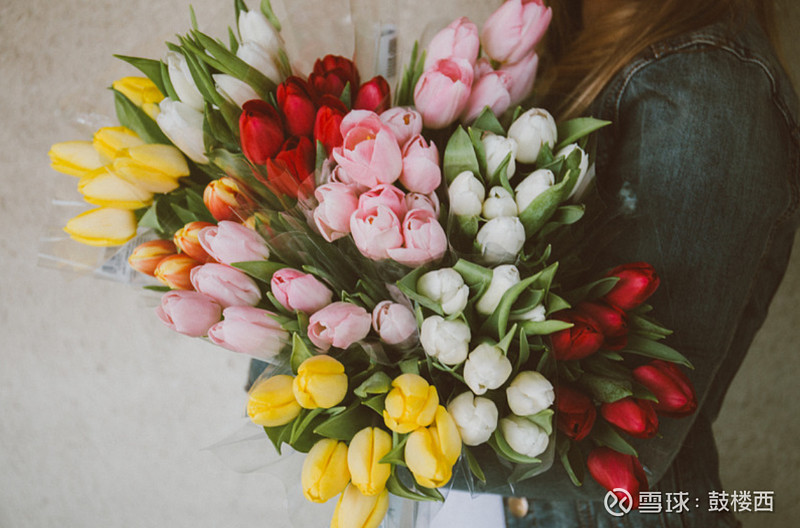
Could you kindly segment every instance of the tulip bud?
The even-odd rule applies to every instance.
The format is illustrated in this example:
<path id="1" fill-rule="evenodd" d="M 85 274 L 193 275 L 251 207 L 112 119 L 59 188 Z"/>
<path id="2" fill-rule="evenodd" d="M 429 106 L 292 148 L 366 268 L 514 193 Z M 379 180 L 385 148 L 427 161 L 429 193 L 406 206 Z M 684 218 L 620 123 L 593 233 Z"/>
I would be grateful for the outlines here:
<path id="1" fill-rule="evenodd" d="M 511 103 L 510 90 L 512 81 L 510 76 L 502 70 L 497 70 L 474 76 L 474 82 L 468 99 L 461 116 L 461 122 L 466 123 L 472 123 L 487 107 L 496 116 L 502 115 L 509 107 Z"/>
<path id="2" fill-rule="evenodd" d="M 489 390 L 497 389 L 505 383 L 513 369 L 510 361 L 499 347 L 486 343 L 481 343 L 469 355 L 464 365 L 464 370 L 463 374 L 465 382 L 475 395 L 485 394 Z"/>
<path id="3" fill-rule="evenodd" d="M 344 491 L 350 481 L 350 473 L 347 465 L 348 449 L 346 443 L 327 438 L 317 442 L 308 453 L 304 461 L 301 474 L 301 482 L 303 494 L 308 501 L 319 503 L 323 503 Z"/>
<path id="4" fill-rule="evenodd" d="M 318 206 L 314 209 L 313 216 L 315 224 L 326 241 L 331 242 L 345 236 L 350 233 L 350 218 L 352 214 L 358 207 L 358 200 L 352 187 L 342 183 L 328 183 L 315 188 L 315 196 L 319 202 Z"/>
<path id="5" fill-rule="evenodd" d="M 156 119 L 157 124 L 170 141 L 188 157 L 199 164 L 207 164 L 209 160 L 205 153 L 205 146 L 203 134 L 204 113 L 199 111 L 184 103 L 166 98 L 160 102 L 160 112 Z"/>
<path id="6" fill-rule="evenodd" d="M 344 398 L 347 392 L 348 380 L 343 364 L 329 355 L 318 355 L 304 360 L 298 369 L 298 374 L 293 383 L 293 392 L 299 404 L 306 409 L 322 408 L 327 409 L 339 404 Z"/>
<path id="7" fill-rule="evenodd" d="M 385 408 L 383 413 L 385 425 L 391 430 L 401 434 L 405 434 L 421 427 L 427 427 L 433 422 L 439 403 L 438 394 L 435 387 L 430 385 L 425 379 L 418 375 L 407 373 L 399 376 L 392 381 L 392 387 L 385 399 Z"/>
<path id="8" fill-rule="evenodd" d="M 62 173 L 78 177 L 84 176 L 88 173 L 98 169 L 104 165 L 104 161 L 91 142 L 87 141 L 68 141 L 54 144 L 48 152 L 51 162 L 51 167 L 55 170 Z"/>
<path id="9" fill-rule="evenodd" d="M 212 77 L 215 83 L 216 90 L 227 100 L 231 102 L 241 109 L 247 101 L 259 99 L 259 96 L 251 86 L 237 78 L 226 74 L 213 74 Z"/>
<path id="10" fill-rule="evenodd" d="M 296 400 L 293 391 L 293 377 L 288 375 L 276 375 L 257 382 L 250 391 L 247 407 L 247 413 L 253 423 L 266 427 L 275 427 L 285 425 L 295 419 L 300 413 L 302 409 Z"/>
<path id="11" fill-rule="evenodd" d="M 128 259 L 129 265 L 138 272 L 153 276 L 158 263 L 166 257 L 177 253 L 177 249 L 172 241 L 159 239 L 142 243 L 135 248 Z"/>
<path id="12" fill-rule="evenodd" d="M 627 397 L 612 403 L 603 403 L 600 408 L 601 415 L 609 422 L 633 437 L 646 439 L 654 437 L 658 429 L 658 418 L 650 401 Z"/>
<path id="13" fill-rule="evenodd" d="M 498 422 L 498 410 L 493 401 L 487 398 L 475 397 L 472 392 L 467 391 L 452 399 L 448 405 L 447 409 L 457 425 L 463 444 L 470 446 L 476 446 L 488 441 L 492 434 L 496 430 Z"/>
<path id="14" fill-rule="evenodd" d="M 191 270 L 190 277 L 194 289 L 212 297 L 225 307 L 232 306 L 255 306 L 261 299 L 261 292 L 255 281 L 241 271 L 225 265 L 213 263 L 208 263 Z"/>
<path id="15" fill-rule="evenodd" d="M 454 122 L 462 112 L 467 104 L 474 77 L 473 67 L 467 60 L 459 58 L 445 58 L 437 61 L 421 75 L 415 87 L 413 96 L 416 109 L 421 113 L 425 127 L 433 129 L 441 129 Z"/>
<path id="16" fill-rule="evenodd" d="M 436 34 L 426 48 L 425 62 L 424 69 L 429 70 L 438 60 L 456 57 L 463 59 L 474 65 L 479 53 L 480 43 L 477 26 L 466 17 L 462 17 L 455 20 Z"/>
<path id="17" fill-rule="evenodd" d="M 243 43 L 256 43 L 269 53 L 277 53 L 283 46 L 282 38 L 276 29 L 269 21 L 259 9 L 252 10 L 242 10 L 239 12 L 238 25 L 239 34 Z"/>
<path id="18" fill-rule="evenodd" d="M 480 37 L 484 52 L 495 61 L 505 63 L 513 63 L 519 61 L 533 49 L 543 36 L 552 18 L 552 11 L 550 7 L 545 6 L 542 0 L 513 0 L 506 2 L 490 15 L 483 26 Z"/>
<path id="19" fill-rule="evenodd" d="M 514 63 L 508 63 L 502 64 L 498 70 L 507 74 L 510 79 L 510 84 L 509 93 L 511 106 L 516 105 L 526 99 L 531 93 L 533 89 L 537 73 L 539 62 L 539 58 L 537 54 L 534 50 L 519 61 Z"/>
<path id="20" fill-rule="evenodd" d="M 510 180 L 515 175 L 516 169 L 516 165 L 515 161 L 518 148 L 516 140 L 512 138 L 500 136 L 489 133 L 483 137 L 482 142 L 486 153 L 487 175 L 491 177 L 497 170 L 509 154 L 511 155 L 506 170 L 506 175 Z"/>
<path id="21" fill-rule="evenodd" d="M 643 262 L 638 262 L 618 266 L 610 271 L 607 276 L 620 278 L 612 290 L 603 297 L 604 301 L 624 311 L 628 311 L 640 305 L 653 294 L 660 284 L 660 280 L 654 269 L 650 264 Z"/>
<path id="22" fill-rule="evenodd" d="M 380 113 L 386 110 L 391 106 L 390 89 L 388 82 L 381 76 L 376 76 L 359 87 L 353 103 L 353 109 L 358 110 L 368 110 L 373 112 Z"/>
<path id="23" fill-rule="evenodd" d="M 642 466 L 637 457 L 617 452 L 607 447 L 595 447 L 589 454 L 587 460 L 587 468 L 594 479 L 602 486 L 610 491 L 620 488 L 628 492 L 628 496 L 632 498 L 634 504 L 627 504 L 628 499 L 625 494 L 614 492 L 620 501 L 625 501 L 625 506 L 629 506 L 634 509 L 638 508 L 640 492 L 649 490 L 647 478 Z"/>
<path id="24" fill-rule="evenodd" d="M 122 245 L 136 235 L 137 227 L 137 220 L 133 211 L 129 210 L 106 207 L 101 207 L 84 212 L 69 220 L 63 229 L 72 239 L 87 245 L 103 247 Z"/>
<path id="25" fill-rule="evenodd" d="M 202 264 L 186 254 L 177 254 L 166 257 L 159 262 L 154 271 L 154 276 L 165 285 L 173 289 L 190 290 L 194 289 L 191 282 L 191 271 Z"/>
<path id="26" fill-rule="evenodd" d="M 424 274 L 418 280 L 416 286 L 417 292 L 440 304 L 444 313 L 448 315 L 458 314 L 465 309 L 469 296 L 469 289 L 460 274 L 452 268 L 442 268 Z"/>
<path id="27" fill-rule="evenodd" d="M 434 213 L 426 209 L 408 211 L 402 223 L 403 246 L 398 248 L 387 248 L 386 252 L 389 258 L 409 267 L 417 267 L 440 260 L 447 250 L 448 244 L 445 232 Z"/>
<path id="28" fill-rule="evenodd" d="M 580 161 L 578 167 L 579 174 L 573 187 L 568 197 L 568 199 L 574 196 L 581 196 L 589 182 L 586 178 L 588 173 L 589 165 L 589 157 L 587 153 L 576 144 L 571 144 L 561 149 L 555 153 L 555 158 L 563 157 L 565 159 L 569 157 L 573 152 L 578 151 L 580 155 Z"/>
<path id="29" fill-rule="evenodd" d="M 588 317 L 593 320 L 604 335 L 604 341 L 603 348 L 611 350 L 619 350 L 624 348 L 627 343 L 628 331 L 627 316 L 623 311 L 613 306 L 600 302 L 582 302 L 575 307 L 576 311 Z"/>
<path id="30" fill-rule="evenodd" d="M 392 436 L 385 431 L 376 427 L 367 427 L 354 435 L 350 443 L 347 456 L 347 463 L 353 485 L 357 487 L 362 494 L 368 496 L 374 496 L 383 492 L 387 481 L 391 473 L 391 464 L 379 461 L 392 450 Z"/>
<path id="31" fill-rule="evenodd" d="M 360 208 L 353 213 L 350 219 L 350 230 L 354 241 L 361 254 L 373 260 L 383 260 L 389 258 L 388 251 L 390 249 L 402 247 L 403 243 L 402 225 L 396 214 L 388 207 L 380 205 L 371 209 L 365 210 Z"/>
<path id="32" fill-rule="evenodd" d="M 553 333 L 550 337 L 552 345 L 552 351 L 555 359 L 561 361 L 582 359 L 595 353 L 603 345 L 604 337 L 601 331 L 593 320 L 573 310 L 568 310 L 557 313 L 554 318 L 573 324 L 570 328 Z"/>
<path id="33" fill-rule="evenodd" d="M 250 162 L 257 165 L 264 165 L 268 159 L 274 157 L 280 150 L 285 140 L 284 129 L 281 116 L 275 108 L 267 102 L 259 100 L 249 100 L 243 106 L 239 121 L 240 139 L 243 153 Z"/>
<path id="34" fill-rule="evenodd" d="M 441 182 L 441 170 L 439 166 L 439 156 L 437 146 L 432 142 L 428 143 L 423 136 L 417 135 L 407 141 L 402 151 L 403 159 L 403 169 L 399 180 L 409 191 L 427 194 L 434 192 Z"/>
<path id="35" fill-rule="evenodd" d="M 229 265 L 240 262 L 268 260 L 269 256 L 269 250 L 263 238 L 253 230 L 239 223 L 223 220 L 216 226 L 209 226 L 202 229 L 198 235 L 198 241 L 207 254 L 218 262 Z"/>
<path id="36" fill-rule="evenodd" d="M 417 331 L 416 319 L 412 311 L 404 305 L 388 301 L 383 301 L 376 305 L 372 314 L 372 324 L 373 328 L 379 335 L 383 342 L 392 345 L 396 345 L 404 343 L 414 337 Z"/>
<path id="37" fill-rule="evenodd" d="M 509 289 L 521 281 L 518 269 L 513 265 L 501 265 L 493 269 L 491 281 L 488 288 L 475 305 L 476 311 L 481 314 L 489 316 L 494 312 Z"/>
<path id="38" fill-rule="evenodd" d="M 135 183 L 131 183 L 120 177 L 107 166 L 84 175 L 78 183 L 78 190 L 87 202 L 100 206 L 136 210 L 152 204 L 153 194 Z"/>
<path id="39" fill-rule="evenodd" d="M 213 299 L 201 293 L 190 291 L 177 290 L 165 293 L 162 297 L 160 305 L 156 309 L 156 314 L 168 327 L 177 332 L 192 337 L 198 337 L 205 336 L 210 328 L 220 320 L 223 308 Z"/>
<path id="40" fill-rule="evenodd" d="M 404 458 L 418 485 L 430 488 L 437 488 L 445 485 L 452 478 L 452 468 L 461 454 L 462 441 L 456 423 L 444 407 L 440 405 L 436 409 L 434 421 L 429 427 L 419 428 L 410 433 L 404 449 Z"/>
<path id="41" fill-rule="evenodd" d="M 231 306 L 223 310 L 224 320 L 211 327 L 208 331 L 208 337 L 213 343 L 238 353 L 245 354 L 265 360 L 269 360 L 278 355 L 288 342 L 289 335 L 274 318 L 275 314 L 271 312 L 248 306 Z"/>
<path id="42" fill-rule="evenodd" d="M 532 108 L 521 115 L 513 122 L 508 131 L 508 137 L 514 139 L 518 144 L 516 159 L 522 163 L 534 163 L 537 159 L 542 146 L 546 144 L 553 149 L 557 138 L 557 129 L 555 121 L 550 113 L 543 109 L 537 108 Z"/>
<path id="43" fill-rule="evenodd" d="M 313 131 L 316 114 L 316 108 L 305 80 L 296 76 L 290 76 L 278 86 L 276 92 L 276 99 L 280 110 L 285 117 L 287 130 L 290 136 L 309 136 Z"/>
<path id="44" fill-rule="evenodd" d="M 117 156 L 113 162 L 113 170 L 119 177 L 152 193 L 167 193 L 178 188 L 179 183 L 178 179 L 189 175 L 189 167 L 183 155 L 177 148 L 168 145 L 148 144 L 128 148 Z"/>
<path id="45" fill-rule="evenodd" d="M 314 182 L 311 178 L 314 170 L 315 154 L 314 146 L 309 138 L 304 136 L 296 136 L 288 139 L 281 147 L 281 151 L 272 159 L 267 160 L 267 182 L 274 192 L 295 198 L 299 196 L 309 195 Z"/>
<path id="46" fill-rule="evenodd" d="M 126 96 L 133 104 L 139 107 L 154 120 L 158 111 L 158 103 L 165 98 L 156 85 L 149 79 L 145 77 L 128 76 L 117 80 L 112 83 L 112 88 Z"/>
<path id="47" fill-rule="evenodd" d="M 487 198 L 484 202 L 482 209 L 483 217 L 489 220 L 501 217 L 517 217 L 517 206 L 514 197 L 504 188 L 500 186 L 495 186 L 490 189 Z"/>
<path id="48" fill-rule="evenodd" d="M 315 118 L 313 133 L 314 140 L 322 143 L 328 154 L 332 153 L 333 149 L 342 145 L 343 139 L 341 131 L 341 124 L 345 115 L 348 113 L 347 107 L 338 99 L 329 95 L 323 95 L 317 102 L 318 108 Z"/>
<path id="49" fill-rule="evenodd" d="M 485 198 L 485 189 L 482 183 L 469 171 L 464 171 L 457 176 L 450 184 L 448 190 L 451 212 L 457 216 L 473 217 L 481 214 L 483 202 Z"/>
<path id="50" fill-rule="evenodd" d="M 553 386 L 549 380 L 537 371 L 523 371 L 517 375 L 506 390 L 509 407 L 514 414 L 521 416 L 531 416 L 549 408 L 554 403 L 555 395 Z"/>
<path id="51" fill-rule="evenodd" d="M 176 246 L 184 253 L 201 263 L 213 262 L 215 259 L 208 254 L 206 250 L 202 247 L 198 238 L 200 231 L 207 227 L 212 227 L 215 225 L 208 222 L 196 221 L 185 225 L 173 234 L 173 240 Z"/>
<path id="52" fill-rule="evenodd" d="M 597 414 L 595 406 L 591 399 L 583 393 L 566 385 L 561 385 L 556 389 L 557 423 L 557 428 L 569 438 L 575 441 L 583 440 L 591 431 L 596 419 Z"/>
<path id="53" fill-rule="evenodd" d="M 528 175 L 515 189 L 515 197 L 518 213 L 522 214 L 535 199 L 555 184 L 555 177 L 551 170 L 545 169 L 539 169 Z"/>
<path id="54" fill-rule="evenodd" d="M 274 273 L 271 280 L 271 290 L 277 301 L 286 309 L 292 311 L 300 311 L 310 315 L 320 310 L 331 303 L 333 292 L 313 275 L 290 268 L 283 268 Z"/>
<path id="55" fill-rule="evenodd" d="M 342 121 L 340 128 L 343 138 L 342 146 L 332 150 L 332 155 L 336 162 L 343 167 L 349 178 L 361 185 L 371 188 L 382 183 L 391 184 L 400 176 L 402 169 L 402 153 L 390 128 L 383 123 L 375 113 L 364 110 L 354 110 L 347 114 Z"/>
<path id="56" fill-rule="evenodd" d="M 346 85 L 350 84 L 351 96 L 355 93 L 356 88 L 360 85 L 360 81 L 358 71 L 355 65 L 351 60 L 344 57 L 331 55 L 327 55 L 321 59 L 318 59 L 314 64 L 312 72 L 309 76 L 309 83 L 319 95 L 328 94 L 338 98 L 340 97 Z"/>
<path id="57" fill-rule="evenodd" d="M 397 141 L 398 145 L 402 148 L 408 140 L 417 135 L 421 134 L 423 125 L 422 121 L 422 117 L 415 109 L 408 107 L 393 107 L 380 114 L 381 121 L 386 124 L 393 133 Z"/>
<path id="58" fill-rule="evenodd" d="M 239 183 L 234 178 L 228 177 L 223 177 L 209 183 L 206 187 L 203 194 L 203 199 L 204 203 L 214 218 L 218 221 L 228 220 L 237 221 L 243 220 L 253 208 L 255 204 Z"/>
<path id="59" fill-rule="evenodd" d="M 484 224 L 478 232 L 476 240 L 485 261 L 489 264 L 501 264 L 515 261 L 526 240 L 525 229 L 517 216 L 496 217 Z"/>
<path id="60" fill-rule="evenodd" d="M 133 131 L 123 126 L 117 127 L 105 127 L 100 129 L 94 134 L 92 144 L 98 153 L 104 158 L 108 160 L 114 160 L 123 150 L 134 147 L 145 145 L 145 142 Z"/>
<path id="61" fill-rule="evenodd" d="M 524 417 L 515 415 L 500 420 L 499 426 L 506 441 L 513 450 L 522 455 L 534 458 L 540 455 L 546 450 L 549 443 L 549 437 L 546 432 L 533 422 Z"/>
<path id="62" fill-rule="evenodd" d="M 318 310 L 311 315 L 307 332 L 309 338 L 315 346 L 324 351 L 333 346 L 344 350 L 354 343 L 363 339 L 368 335 L 371 325 L 371 315 L 363 308 L 347 302 L 334 302 Z"/>
<path id="63" fill-rule="evenodd" d="M 181 52 L 169 51 L 165 57 L 170 81 L 180 101 L 198 111 L 203 112 L 205 101 L 197 87 L 190 71 L 186 57 Z"/>
<path id="64" fill-rule="evenodd" d="M 459 320 L 446 320 L 437 315 L 428 317 L 424 320 L 421 329 L 420 341 L 425 352 L 430 356 L 436 358 L 443 364 L 453 366 L 461 364 L 467 358 L 471 336 L 470 329 L 467 324 Z"/>
<path id="65" fill-rule="evenodd" d="M 530 321 L 541 322 L 546 320 L 546 309 L 543 304 L 538 304 L 533 308 L 523 313 L 511 314 L 510 316 L 510 320 L 515 321 Z"/>
<path id="66" fill-rule="evenodd" d="M 695 391 L 689 379 L 675 364 L 655 359 L 648 364 L 635 368 L 632 373 L 635 380 L 643 385 L 656 396 L 658 402 L 653 404 L 653 408 L 659 413 L 676 418 L 686 416 L 693 413 L 697 407 L 697 400 Z"/>
<path id="67" fill-rule="evenodd" d="M 405 200 L 406 206 L 409 211 L 416 209 L 422 209 L 427 210 L 434 214 L 437 218 L 439 216 L 440 208 L 440 202 L 435 192 L 424 194 L 414 192 L 410 192 L 406 194 Z"/>
<path id="68" fill-rule="evenodd" d="M 389 492 L 385 488 L 379 495 L 369 496 L 363 495 L 356 486 L 350 484 L 340 496 L 332 517 L 330 528 L 378 528 L 383 520 L 389 507 Z"/>
<path id="69" fill-rule="evenodd" d="M 396 215 L 398 219 L 403 219 L 408 211 L 405 202 L 405 195 L 402 190 L 395 186 L 390 184 L 380 184 L 361 194 L 358 198 L 358 209 L 365 211 L 370 210 L 380 206 L 388 207 Z"/>
<path id="70" fill-rule="evenodd" d="M 241 44 L 235 53 L 237 57 L 269 79 L 276 83 L 282 81 L 282 76 L 277 66 L 274 55 L 270 50 L 266 49 L 256 42 L 248 41 Z"/>

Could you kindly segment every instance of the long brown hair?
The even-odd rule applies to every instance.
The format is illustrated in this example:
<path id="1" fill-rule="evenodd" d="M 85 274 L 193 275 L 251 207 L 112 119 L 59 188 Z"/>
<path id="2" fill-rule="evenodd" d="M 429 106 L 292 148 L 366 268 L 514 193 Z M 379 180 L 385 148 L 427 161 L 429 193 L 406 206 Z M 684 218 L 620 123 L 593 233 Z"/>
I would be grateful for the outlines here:
<path id="1" fill-rule="evenodd" d="M 721 21 L 726 21 L 732 24 L 742 23 L 746 18 L 755 16 L 767 33 L 773 38 L 773 0 L 615 0 L 613 7 L 586 25 L 582 24 L 580 13 L 581 0 L 548 0 L 554 12 L 553 21 L 547 36 L 542 82 L 547 97 L 552 98 L 559 118 L 574 117 L 583 113 L 615 74 L 626 64 L 649 46 L 665 39 Z"/>

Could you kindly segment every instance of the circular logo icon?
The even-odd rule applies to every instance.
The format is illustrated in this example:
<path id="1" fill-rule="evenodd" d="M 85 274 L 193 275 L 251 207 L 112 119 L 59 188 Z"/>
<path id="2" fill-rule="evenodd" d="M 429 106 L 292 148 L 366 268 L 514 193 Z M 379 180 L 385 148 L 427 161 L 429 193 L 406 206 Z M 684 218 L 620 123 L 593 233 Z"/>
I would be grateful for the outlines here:
<path id="1" fill-rule="evenodd" d="M 630 493 L 626 490 L 622 488 L 615 488 L 606 494 L 604 500 L 604 505 L 607 512 L 614 517 L 621 517 L 632 511 L 633 499 Z M 617 493 L 623 496 L 620 499 L 617 495 Z"/>

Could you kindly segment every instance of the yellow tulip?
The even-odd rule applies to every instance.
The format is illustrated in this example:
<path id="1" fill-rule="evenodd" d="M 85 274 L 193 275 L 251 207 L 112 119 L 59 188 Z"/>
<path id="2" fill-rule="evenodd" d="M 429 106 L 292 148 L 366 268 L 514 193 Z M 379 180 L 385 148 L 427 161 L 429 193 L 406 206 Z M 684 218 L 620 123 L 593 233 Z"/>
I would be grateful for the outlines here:
<path id="1" fill-rule="evenodd" d="M 98 152 L 90 141 L 68 141 L 54 144 L 48 153 L 51 160 L 51 165 L 54 170 L 73 176 L 81 177 L 94 170 L 101 168 L 104 164 Z"/>
<path id="2" fill-rule="evenodd" d="M 455 422 L 443 406 L 438 406 L 433 424 L 429 427 L 418 429 L 410 434 L 404 449 L 405 462 L 418 484 L 425 487 L 434 488 L 443 486 L 451 479 L 453 466 L 460 457 L 462 442 Z"/>
<path id="3" fill-rule="evenodd" d="M 350 479 L 350 475 L 347 464 L 348 448 L 345 443 L 332 439 L 324 439 L 317 442 L 308 453 L 304 461 L 301 473 L 301 483 L 304 496 L 311 502 L 322 503 L 343 492 Z"/>
<path id="4" fill-rule="evenodd" d="M 348 452 L 348 465 L 352 482 L 362 494 L 370 496 L 379 494 L 383 491 L 391 472 L 391 465 L 387 463 L 380 463 L 380 460 L 392 450 L 392 439 L 389 433 L 376 427 L 368 427 L 360 431 L 352 438 Z"/>
<path id="5" fill-rule="evenodd" d="M 140 77 L 131 76 L 124 77 L 112 83 L 112 87 L 123 94 L 137 106 L 141 108 L 153 119 L 157 116 L 159 111 L 158 104 L 164 97 L 164 96 L 153 82 L 149 79 L 145 77 Z"/>
<path id="6" fill-rule="evenodd" d="M 103 157 L 110 161 L 118 156 L 122 150 L 146 144 L 135 132 L 123 126 L 116 127 L 105 127 L 98 130 L 93 137 L 93 146 Z"/>
<path id="7" fill-rule="evenodd" d="M 333 514 L 330 527 L 335 528 L 378 528 L 388 510 L 389 504 L 388 490 L 384 489 L 380 494 L 371 496 L 363 495 L 356 487 L 351 484 L 345 490 L 340 497 Z"/>
<path id="8" fill-rule="evenodd" d="M 78 190 L 87 202 L 97 205 L 122 209 L 138 209 L 152 204 L 153 194 L 137 185 L 121 178 L 105 166 L 82 177 L 78 184 Z"/>
<path id="9" fill-rule="evenodd" d="M 172 146 L 157 144 L 148 144 L 128 148 L 120 153 L 113 161 L 113 170 L 120 177 L 152 193 L 166 193 L 176 189 L 179 185 L 178 179 L 189 175 L 189 168 L 186 160 L 179 150 Z"/>
<path id="10" fill-rule="evenodd" d="M 293 389 L 295 397 L 301 406 L 308 409 L 323 408 L 330 408 L 341 402 L 346 395 L 348 380 L 344 371 L 344 367 L 338 360 L 326 355 L 318 355 L 307 359 L 301 364 L 298 370 L 298 374 L 293 383 Z"/>
<path id="11" fill-rule="evenodd" d="M 84 244 L 104 247 L 121 245 L 135 236 L 137 228 L 137 222 L 133 211 L 113 208 L 97 208 L 80 214 L 68 221 L 64 229 L 74 240 Z"/>
<path id="12" fill-rule="evenodd" d="M 247 414 L 254 423 L 261 426 L 272 427 L 284 425 L 292 421 L 299 415 L 301 408 L 295 399 L 292 390 L 293 376 L 285 375 L 276 375 L 259 382 L 251 389 L 247 406 Z"/>
<path id="13" fill-rule="evenodd" d="M 387 427 L 393 431 L 403 434 L 431 424 L 434 418 L 439 401 L 436 388 L 419 375 L 407 373 L 399 376 L 393 380 L 392 385 L 393 389 L 388 393 L 385 400 L 384 421 Z"/>

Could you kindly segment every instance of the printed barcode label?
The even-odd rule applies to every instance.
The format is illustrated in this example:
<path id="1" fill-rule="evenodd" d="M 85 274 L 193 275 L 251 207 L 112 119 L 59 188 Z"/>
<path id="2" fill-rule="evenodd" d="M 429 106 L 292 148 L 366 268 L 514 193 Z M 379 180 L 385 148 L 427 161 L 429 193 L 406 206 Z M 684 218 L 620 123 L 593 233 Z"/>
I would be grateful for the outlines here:
<path id="1" fill-rule="evenodd" d="M 396 76 L 397 62 L 397 29 L 395 25 L 383 25 L 381 29 L 377 44 L 377 55 L 376 59 L 377 65 L 377 74 L 382 76 L 388 80 Z"/>

